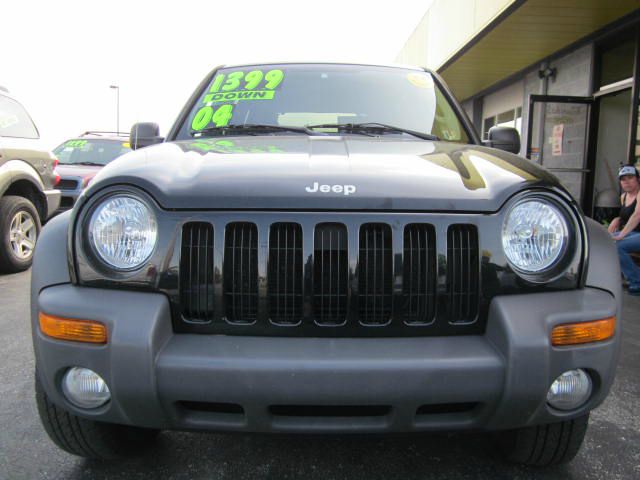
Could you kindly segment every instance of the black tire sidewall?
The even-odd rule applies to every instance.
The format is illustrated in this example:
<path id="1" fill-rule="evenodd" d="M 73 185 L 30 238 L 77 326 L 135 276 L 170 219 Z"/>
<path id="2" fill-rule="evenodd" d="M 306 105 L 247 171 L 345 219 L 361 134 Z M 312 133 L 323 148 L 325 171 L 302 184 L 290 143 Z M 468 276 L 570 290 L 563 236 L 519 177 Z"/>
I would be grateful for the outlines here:
<path id="1" fill-rule="evenodd" d="M 10 227 L 12 219 L 18 212 L 23 211 L 29 214 L 34 220 L 36 228 L 36 243 L 40 235 L 41 227 L 39 216 L 35 207 L 28 199 L 16 196 L 4 196 L 0 200 L 0 271 L 7 273 L 12 273 L 22 271 L 27 269 L 31 266 L 33 258 L 33 253 L 26 259 L 21 259 L 16 257 L 12 250 L 10 242 Z"/>
<path id="2" fill-rule="evenodd" d="M 53 403 L 46 393 L 37 365 L 35 372 L 35 394 L 38 413 L 42 424 L 50 439 L 61 449 L 77 456 L 101 460 L 113 460 L 138 455 L 155 444 L 155 439 L 160 430 L 125 425 L 106 423 L 79 417 L 60 406 Z"/>

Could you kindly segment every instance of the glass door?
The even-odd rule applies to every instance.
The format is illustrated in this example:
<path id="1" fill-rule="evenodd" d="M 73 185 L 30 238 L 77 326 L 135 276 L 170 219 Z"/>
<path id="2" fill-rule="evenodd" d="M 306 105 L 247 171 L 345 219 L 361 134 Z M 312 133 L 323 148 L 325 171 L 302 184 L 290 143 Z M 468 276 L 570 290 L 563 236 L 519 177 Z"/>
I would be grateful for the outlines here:
<path id="1" fill-rule="evenodd" d="M 632 102 L 631 88 L 597 97 L 597 111 L 594 111 L 594 117 L 597 117 L 597 145 L 595 149 L 595 156 L 593 182 L 591 189 L 593 193 L 593 209 L 585 212 L 599 222 L 609 222 L 618 214 L 620 206 L 620 188 L 617 173 L 621 165 L 628 163 L 629 151 L 630 114 Z"/>
<path id="2" fill-rule="evenodd" d="M 587 166 L 587 158 L 591 112 L 593 101 L 591 97 L 554 96 L 549 95 L 531 95 L 529 105 L 526 157 L 543 166 L 557 177 L 564 186 L 584 208 L 585 189 L 590 171 Z"/>

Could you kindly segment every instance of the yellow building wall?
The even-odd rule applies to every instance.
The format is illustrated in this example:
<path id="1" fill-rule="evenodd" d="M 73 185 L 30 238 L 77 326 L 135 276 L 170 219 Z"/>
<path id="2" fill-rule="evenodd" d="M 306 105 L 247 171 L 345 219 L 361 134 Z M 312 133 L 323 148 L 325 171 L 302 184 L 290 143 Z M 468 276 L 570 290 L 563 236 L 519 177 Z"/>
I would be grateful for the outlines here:
<path id="1" fill-rule="evenodd" d="M 396 63 L 409 64 L 423 66 L 436 70 L 503 11 L 517 0 L 435 0 L 425 14 L 413 32 L 396 58 Z"/>

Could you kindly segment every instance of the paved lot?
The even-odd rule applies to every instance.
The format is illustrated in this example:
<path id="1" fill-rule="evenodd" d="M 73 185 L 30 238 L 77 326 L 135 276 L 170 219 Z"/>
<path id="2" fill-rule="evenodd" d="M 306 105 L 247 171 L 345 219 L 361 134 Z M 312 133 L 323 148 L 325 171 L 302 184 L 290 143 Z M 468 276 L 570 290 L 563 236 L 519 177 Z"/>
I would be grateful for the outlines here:
<path id="1" fill-rule="evenodd" d="M 447 435 L 387 438 L 249 436 L 166 432 L 161 435 L 156 449 L 139 459 L 113 464 L 82 460 L 60 451 L 49 441 L 38 420 L 33 394 L 33 356 L 28 315 L 30 273 L 25 273 L 0 277 L 0 479 L 148 479 L 253 479 L 262 478 L 285 479 L 428 479 L 635 479 L 640 478 L 640 298 L 626 296 L 625 301 L 624 325 L 625 331 L 621 359 L 613 391 L 603 405 L 592 414 L 587 440 L 576 460 L 568 466 L 547 470 L 528 469 L 503 464 L 492 456 L 484 435 Z"/>

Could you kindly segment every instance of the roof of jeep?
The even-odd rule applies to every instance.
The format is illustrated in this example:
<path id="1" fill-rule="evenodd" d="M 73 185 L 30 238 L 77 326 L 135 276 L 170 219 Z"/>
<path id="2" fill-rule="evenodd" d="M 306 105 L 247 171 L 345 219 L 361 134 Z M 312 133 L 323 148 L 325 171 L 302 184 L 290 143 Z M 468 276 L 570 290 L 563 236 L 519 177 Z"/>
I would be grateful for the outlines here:
<path id="1" fill-rule="evenodd" d="M 0 90 L 0 95 L 10 98 L 13 100 L 14 100 L 22 105 L 20 101 L 6 89 L 5 90 L 1 89 Z"/>
<path id="2" fill-rule="evenodd" d="M 334 65 L 357 66 L 364 66 L 383 67 L 421 71 L 431 71 L 428 69 L 414 65 L 396 64 L 383 64 L 365 63 L 333 62 L 325 61 L 327 62 L 301 61 L 286 61 L 278 62 L 271 61 L 267 62 L 254 62 L 239 64 L 223 64 L 218 66 L 217 68 L 232 68 L 257 66 L 276 65 Z"/>

